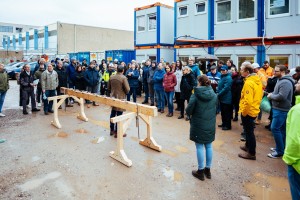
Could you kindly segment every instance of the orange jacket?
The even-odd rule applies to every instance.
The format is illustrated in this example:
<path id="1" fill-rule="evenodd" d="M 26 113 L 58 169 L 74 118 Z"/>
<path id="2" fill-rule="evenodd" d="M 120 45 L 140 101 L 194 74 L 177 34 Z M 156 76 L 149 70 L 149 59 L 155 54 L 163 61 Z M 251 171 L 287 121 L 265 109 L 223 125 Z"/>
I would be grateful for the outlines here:
<path id="1" fill-rule="evenodd" d="M 264 69 L 262 66 L 259 71 L 263 73 L 267 79 L 268 78 L 269 78 L 273 76 L 273 68 L 271 67 L 266 68 L 268 69 Z"/>

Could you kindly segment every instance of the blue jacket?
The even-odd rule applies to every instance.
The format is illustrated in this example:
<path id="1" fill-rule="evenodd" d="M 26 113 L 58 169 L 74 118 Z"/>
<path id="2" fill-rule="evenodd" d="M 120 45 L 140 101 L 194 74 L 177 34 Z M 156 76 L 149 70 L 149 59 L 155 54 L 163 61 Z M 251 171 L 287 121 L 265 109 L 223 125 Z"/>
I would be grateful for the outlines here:
<path id="1" fill-rule="evenodd" d="M 140 75 L 138 70 L 137 69 L 133 70 L 134 69 L 129 69 L 125 72 L 127 73 L 125 74 L 128 79 L 128 81 L 130 88 L 138 88 L 139 86 L 139 79 L 138 81 L 139 75 Z M 129 73 L 134 73 L 130 76 L 128 76 Z"/>
<path id="2" fill-rule="evenodd" d="M 99 73 L 95 68 L 90 68 L 90 67 L 85 71 L 84 76 L 84 78 L 86 82 L 87 86 L 88 86 L 92 87 L 97 85 L 99 81 L 100 78 Z"/>
<path id="3" fill-rule="evenodd" d="M 161 70 L 157 69 L 159 70 L 155 71 L 153 78 L 154 86 L 154 90 L 164 90 L 163 84 L 163 80 L 165 73 L 164 69 Z"/>
<path id="4" fill-rule="evenodd" d="M 68 81 L 69 83 L 73 83 L 74 84 L 76 78 L 75 74 L 76 70 L 74 66 L 73 66 L 71 62 L 66 69 L 66 72 L 68 76 Z"/>
<path id="5" fill-rule="evenodd" d="M 224 75 L 222 73 L 221 77 L 220 81 L 219 81 L 217 90 L 218 96 L 220 102 L 226 104 L 231 104 L 232 102 L 232 92 L 231 94 L 232 80 L 231 73 L 228 73 Z"/>
<path id="6" fill-rule="evenodd" d="M 193 72 L 196 80 L 197 80 L 197 77 L 201 75 L 201 73 L 199 69 L 198 65 L 191 65 L 193 66 L 189 66 Z"/>

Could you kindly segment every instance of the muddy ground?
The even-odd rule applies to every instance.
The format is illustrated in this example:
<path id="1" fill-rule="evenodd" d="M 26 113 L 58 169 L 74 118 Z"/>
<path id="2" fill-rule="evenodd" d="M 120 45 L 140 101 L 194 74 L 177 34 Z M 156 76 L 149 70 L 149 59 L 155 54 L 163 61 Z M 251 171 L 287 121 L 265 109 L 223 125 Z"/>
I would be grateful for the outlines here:
<path id="1" fill-rule="evenodd" d="M 171 118 L 167 118 L 165 113 L 153 118 L 153 136 L 157 143 L 163 147 L 162 153 L 154 151 L 138 144 L 138 134 L 134 121 L 131 125 L 124 140 L 124 149 L 128 157 L 134 164 L 129 168 L 108 156 L 109 152 L 116 149 L 116 139 L 109 135 L 109 120 L 110 108 L 104 105 L 84 109 L 90 121 L 86 122 L 81 121 L 76 118 L 79 109 L 77 105 L 66 110 L 59 110 L 59 119 L 63 127 L 58 129 L 51 125 L 52 115 L 45 116 L 42 111 L 24 116 L 18 106 L 18 87 L 15 81 L 10 81 L 11 88 L 8 92 L 4 107 L 5 118 L 0 118 L 0 138 L 7 139 L 5 143 L 0 144 L 0 199 L 109 199 L 199 199 L 222 200 L 243 199 L 286 200 L 291 199 L 288 184 L 285 165 L 281 159 L 268 159 L 269 148 L 274 146 L 274 141 L 271 133 L 263 128 L 267 123 L 265 113 L 263 125 L 258 125 L 255 130 L 257 141 L 257 161 L 239 159 L 237 155 L 240 151 L 239 146 L 244 144 L 240 140 L 241 127 L 240 122 L 232 122 L 233 130 L 224 132 L 217 127 L 216 140 L 213 144 L 214 150 L 212 172 L 212 179 L 203 181 L 196 179 L 191 175 L 191 171 L 197 168 L 197 163 L 194 143 L 189 140 L 189 123 L 184 120 L 177 120 L 178 112 Z M 146 133 L 145 125 L 140 121 L 140 137 L 145 139 Z M 217 124 L 220 124 L 220 115 L 217 115 Z"/>

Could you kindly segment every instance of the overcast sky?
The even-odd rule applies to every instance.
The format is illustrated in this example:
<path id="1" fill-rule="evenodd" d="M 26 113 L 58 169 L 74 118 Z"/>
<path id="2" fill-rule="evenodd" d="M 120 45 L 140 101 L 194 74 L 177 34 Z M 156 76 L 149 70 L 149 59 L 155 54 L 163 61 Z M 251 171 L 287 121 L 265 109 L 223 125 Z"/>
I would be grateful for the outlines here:
<path id="1" fill-rule="evenodd" d="M 134 30 L 134 8 L 152 4 L 156 2 L 160 2 L 174 7 L 174 0 L 0 0 L 0 22 L 43 26 L 54 23 L 58 21 L 67 23 L 71 23 L 84 25 L 88 25 L 107 28 L 111 28 L 127 30 Z"/>

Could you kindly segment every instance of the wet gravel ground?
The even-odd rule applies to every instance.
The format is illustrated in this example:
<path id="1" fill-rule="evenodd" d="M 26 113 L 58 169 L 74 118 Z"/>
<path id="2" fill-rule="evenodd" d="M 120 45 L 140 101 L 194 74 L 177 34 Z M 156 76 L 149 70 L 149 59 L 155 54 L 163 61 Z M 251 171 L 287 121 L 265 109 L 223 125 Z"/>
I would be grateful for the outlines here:
<path id="1" fill-rule="evenodd" d="M 59 119 L 63 127 L 59 130 L 50 125 L 51 115 L 46 116 L 41 112 L 24 116 L 18 106 L 18 86 L 11 80 L 11 88 L 8 93 L 4 108 L 5 117 L 0 119 L 0 137 L 8 140 L 0 145 L 0 164 L 0 199 L 121 199 L 208 199 L 212 200 L 253 199 L 290 199 L 286 176 L 286 167 L 281 159 L 270 159 L 266 157 L 270 147 L 274 145 L 272 134 L 260 125 L 255 129 L 257 140 L 257 161 L 251 161 L 238 158 L 237 154 L 242 151 L 238 147 L 244 143 L 239 141 L 242 128 L 238 122 L 232 122 L 233 131 L 222 131 L 217 127 L 216 140 L 213 145 L 214 149 L 212 172 L 212 179 L 203 181 L 196 179 L 191 175 L 191 171 L 197 169 L 197 163 L 194 143 L 189 140 L 189 123 L 184 120 L 177 120 L 178 112 L 171 118 L 166 118 L 164 113 L 153 119 L 153 136 L 158 144 L 162 145 L 163 152 L 155 152 L 138 144 L 137 129 L 134 122 L 126 132 L 128 136 L 124 140 L 124 148 L 127 155 L 133 162 L 133 166 L 129 168 L 109 157 L 109 152 L 116 148 L 116 139 L 109 136 L 108 119 L 110 108 L 106 106 L 93 107 L 84 109 L 90 122 L 83 122 L 77 119 L 78 106 L 59 111 Z M 140 134 L 143 139 L 146 135 L 146 126 L 140 121 Z M 220 124 L 220 115 L 217 115 L 217 123 Z"/>

